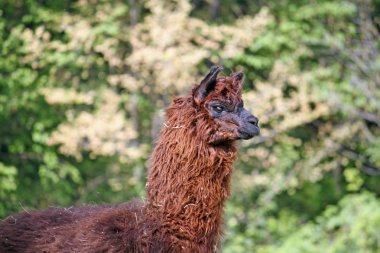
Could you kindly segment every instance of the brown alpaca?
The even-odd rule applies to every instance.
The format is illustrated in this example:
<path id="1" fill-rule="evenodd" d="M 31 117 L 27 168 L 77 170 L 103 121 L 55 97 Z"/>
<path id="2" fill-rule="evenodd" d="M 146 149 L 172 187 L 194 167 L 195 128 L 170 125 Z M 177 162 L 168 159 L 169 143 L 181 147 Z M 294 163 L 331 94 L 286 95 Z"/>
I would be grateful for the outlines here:
<path id="1" fill-rule="evenodd" d="M 212 68 L 200 84 L 194 87 L 190 95 L 174 99 L 167 111 L 167 121 L 157 142 L 152 156 L 147 185 L 147 202 L 136 201 L 112 206 L 84 206 L 76 208 L 50 208 L 43 211 L 25 212 L 10 216 L 0 222 L 0 252 L 159 252 L 216 252 L 219 246 L 224 202 L 230 193 L 230 180 L 236 153 L 235 140 L 251 138 L 259 132 L 258 119 L 244 109 L 241 94 L 243 74 L 238 72 L 227 77 L 216 78 L 222 68 L 217 66 Z"/>

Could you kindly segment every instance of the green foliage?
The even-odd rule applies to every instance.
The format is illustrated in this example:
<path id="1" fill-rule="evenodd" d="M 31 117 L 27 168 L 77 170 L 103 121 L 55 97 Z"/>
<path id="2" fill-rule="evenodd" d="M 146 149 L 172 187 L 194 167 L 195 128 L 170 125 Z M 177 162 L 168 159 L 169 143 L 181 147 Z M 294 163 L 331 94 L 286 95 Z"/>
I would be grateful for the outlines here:
<path id="1" fill-rule="evenodd" d="M 14 191 L 17 187 L 16 183 L 15 182 L 15 177 L 17 173 L 17 169 L 15 167 L 11 166 L 5 166 L 4 164 L 0 163 L 0 176 L 1 174 L 0 180 L 2 186 L 0 194 L 3 195 L 10 191 Z"/>
<path id="2" fill-rule="evenodd" d="M 288 235 L 285 240 L 281 240 L 276 246 L 272 246 L 258 250 L 257 252 L 309 252 L 307 253 L 320 252 L 336 253 L 343 252 L 358 252 L 362 253 L 371 252 L 378 252 L 380 249 L 380 238 L 377 227 L 380 225 L 380 204 L 377 198 L 372 194 L 366 192 L 356 195 L 348 195 L 341 200 L 337 206 L 328 206 L 321 216 L 317 217 L 315 222 L 310 222 L 292 230 L 295 231 Z"/>

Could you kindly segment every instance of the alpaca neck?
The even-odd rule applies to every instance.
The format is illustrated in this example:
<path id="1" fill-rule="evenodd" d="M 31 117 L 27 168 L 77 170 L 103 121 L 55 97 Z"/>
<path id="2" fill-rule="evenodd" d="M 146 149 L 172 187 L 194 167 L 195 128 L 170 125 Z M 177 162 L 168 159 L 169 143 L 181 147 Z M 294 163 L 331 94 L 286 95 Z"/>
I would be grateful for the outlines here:
<path id="1" fill-rule="evenodd" d="M 147 185 L 147 194 L 150 205 L 164 219 L 169 219 L 171 223 L 182 224 L 189 230 L 182 232 L 188 235 L 181 234 L 181 237 L 188 237 L 200 241 L 205 240 L 217 243 L 222 217 L 224 203 L 230 192 L 230 178 L 232 170 L 232 165 L 236 155 L 234 144 L 230 143 L 223 146 L 211 146 L 205 140 L 203 131 L 207 128 L 202 128 L 201 119 L 197 118 L 196 112 L 187 105 L 181 104 L 183 108 L 174 108 L 178 112 L 169 118 L 156 144 L 151 160 L 151 167 L 149 173 Z"/>

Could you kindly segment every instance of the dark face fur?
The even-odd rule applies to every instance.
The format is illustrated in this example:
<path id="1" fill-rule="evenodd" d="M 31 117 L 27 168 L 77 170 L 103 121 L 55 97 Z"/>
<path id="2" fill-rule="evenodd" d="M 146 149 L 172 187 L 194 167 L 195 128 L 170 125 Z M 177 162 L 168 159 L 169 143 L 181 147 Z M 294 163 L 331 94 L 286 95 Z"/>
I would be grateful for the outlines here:
<path id="1" fill-rule="evenodd" d="M 214 120 L 214 132 L 210 138 L 209 143 L 216 145 L 239 139 L 249 139 L 259 134 L 258 119 L 243 107 L 244 105 L 241 96 L 242 85 L 244 76 L 242 72 L 235 73 L 230 76 L 217 78 L 218 73 L 223 69 L 219 66 L 214 66 L 198 86 L 194 89 L 193 96 L 196 107 L 197 105 L 201 109 L 207 111 L 210 120 Z"/>

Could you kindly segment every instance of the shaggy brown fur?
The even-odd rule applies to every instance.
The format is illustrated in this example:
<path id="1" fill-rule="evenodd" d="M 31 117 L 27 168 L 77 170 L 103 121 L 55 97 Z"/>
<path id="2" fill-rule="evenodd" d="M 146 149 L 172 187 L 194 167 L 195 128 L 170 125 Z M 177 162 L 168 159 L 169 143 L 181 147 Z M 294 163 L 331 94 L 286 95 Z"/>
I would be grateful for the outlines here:
<path id="1" fill-rule="evenodd" d="M 189 96 L 175 98 L 167 111 L 167 121 L 153 152 L 146 189 L 148 198 L 146 203 L 137 201 L 111 206 L 84 206 L 76 208 L 50 208 L 43 211 L 25 212 L 10 216 L 0 222 L 0 252 L 163 252 L 214 252 L 218 249 L 221 232 L 223 205 L 230 192 L 230 180 L 233 162 L 236 156 L 235 139 L 247 139 L 258 133 L 257 120 L 242 108 L 241 92 L 242 74 L 238 73 L 228 77 L 215 78 L 222 68 L 214 66 L 200 85 L 196 85 Z M 219 113 L 218 105 L 222 105 L 225 112 Z M 244 129 L 244 124 L 249 124 Z"/>

